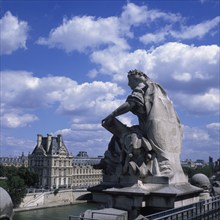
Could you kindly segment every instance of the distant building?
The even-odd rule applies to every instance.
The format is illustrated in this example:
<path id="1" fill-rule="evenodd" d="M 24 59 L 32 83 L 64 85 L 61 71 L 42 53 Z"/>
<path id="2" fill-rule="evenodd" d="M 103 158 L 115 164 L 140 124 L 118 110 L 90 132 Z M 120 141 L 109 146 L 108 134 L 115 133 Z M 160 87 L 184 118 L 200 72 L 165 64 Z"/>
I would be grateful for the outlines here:
<path id="1" fill-rule="evenodd" d="M 204 160 L 199 159 L 198 158 L 195 162 L 196 167 L 200 167 L 201 168 L 205 166 L 206 164 Z"/>
<path id="2" fill-rule="evenodd" d="M 191 160 L 187 159 L 183 161 L 181 161 L 182 168 L 183 167 L 196 168 L 196 164 Z"/>
<path id="3" fill-rule="evenodd" d="M 213 172 L 214 168 L 214 163 L 213 158 L 209 156 L 209 165 Z"/>
<path id="4" fill-rule="evenodd" d="M 28 165 L 28 156 L 25 156 L 23 152 L 22 155 L 17 157 L 0 157 L 0 164 L 4 166 L 11 166 L 20 167 L 22 166 L 27 167 Z"/>
<path id="5" fill-rule="evenodd" d="M 47 137 L 44 137 L 38 133 L 37 138 L 37 144 L 35 148 L 28 158 L 29 167 L 31 171 L 36 172 L 39 176 L 39 180 L 38 187 L 53 189 L 58 188 L 68 188 L 72 187 L 72 180 L 73 168 L 72 164 L 73 156 L 70 155 L 64 143 L 61 135 L 57 135 L 57 137 L 54 137 L 48 133 Z"/>
<path id="6" fill-rule="evenodd" d="M 94 157 L 89 157 L 86 151 L 80 151 L 77 155 L 77 156 L 73 158 L 73 165 L 77 165 L 81 166 L 86 165 L 94 165 L 98 164 L 103 157 L 102 156 Z"/>
<path id="7" fill-rule="evenodd" d="M 218 177 L 219 182 L 220 180 L 220 157 L 214 164 L 214 170 L 216 173 Z"/>
<path id="8" fill-rule="evenodd" d="M 98 170 L 93 168 L 93 165 L 95 165 L 99 163 L 102 157 L 89 157 L 86 151 L 80 151 L 77 155 L 77 156 L 73 158 L 73 188 L 85 188 L 99 184 L 102 180 L 102 170 Z"/>
<path id="9" fill-rule="evenodd" d="M 53 136 L 49 134 L 45 137 L 39 134 L 37 136 L 37 143 L 32 153 L 25 157 L 22 152 L 22 156 L 16 157 L 0 157 L 0 164 L 5 166 L 9 166 L 13 165 L 18 167 L 22 165 L 28 167 L 30 171 L 37 173 L 39 177 L 39 180 L 37 186 L 39 188 L 49 189 L 64 188 L 85 188 L 99 184 L 102 180 L 102 170 L 94 169 L 92 166 L 98 164 L 103 157 L 102 156 L 94 157 L 89 157 L 86 151 L 81 151 L 74 157 L 69 153 L 65 145 L 61 135 Z"/>

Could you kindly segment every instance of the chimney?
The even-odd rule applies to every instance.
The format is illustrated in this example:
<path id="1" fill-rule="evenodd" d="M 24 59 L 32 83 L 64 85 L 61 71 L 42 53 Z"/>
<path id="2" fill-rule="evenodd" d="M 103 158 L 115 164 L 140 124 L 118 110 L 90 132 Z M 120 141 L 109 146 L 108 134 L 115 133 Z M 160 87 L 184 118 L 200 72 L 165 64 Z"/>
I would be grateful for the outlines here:
<path id="1" fill-rule="evenodd" d="M 52 135 L 51 134 L 47 134 L 47 152 L 49 152 L 50 147 L 52 140 Z"/>
<path id="2" fill-rule="evenodd" d="M 60 134 L 57 135 L 58 141 L 58 146 L 61 147 L 62 145 L 62 135 Z"/>
<path id="3" fill-rule="evenodd" d="M 43 135 L 39 134 L 37 136 L 37 147 L 39 148 L 41 146 L 42 142 L 42 136 Z"/>

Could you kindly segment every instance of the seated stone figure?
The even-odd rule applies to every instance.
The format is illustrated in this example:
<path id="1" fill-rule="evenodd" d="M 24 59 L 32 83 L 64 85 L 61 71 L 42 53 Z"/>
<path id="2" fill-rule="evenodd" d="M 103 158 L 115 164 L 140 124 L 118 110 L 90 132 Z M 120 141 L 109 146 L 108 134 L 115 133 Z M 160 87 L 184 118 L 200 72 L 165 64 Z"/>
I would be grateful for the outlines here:
<path id="1" fill-rule="evenodd" d="M 132 93 L 128 96 L 126 101 L 103 120 L 102 121 L 102 125 L 113 134 L 113 136 L 104 157 L 96 168 L 102 168 L 105 175 L 116 175 L 114 176 L 131 175 L 136 176 L 141 179 L 149 175 L 154 176 L 165 176 L 171 179 L 176 179 L 174 182 L 186 181 L 179 179 L 178 175 L 183 176 L 183 172 L 180 162 L 180 157 L 182 137 L 182 130 L 180 122 L 171 102 L 163 88 L 158 84 L 149 79 L 148 76 L 141 71 L 135 70 L 128 71 L 128 84 L 132 90 Z M 131 127 L 128 127 L 115 118 L 130 111 L 138 117 L 139 124 Z"/>

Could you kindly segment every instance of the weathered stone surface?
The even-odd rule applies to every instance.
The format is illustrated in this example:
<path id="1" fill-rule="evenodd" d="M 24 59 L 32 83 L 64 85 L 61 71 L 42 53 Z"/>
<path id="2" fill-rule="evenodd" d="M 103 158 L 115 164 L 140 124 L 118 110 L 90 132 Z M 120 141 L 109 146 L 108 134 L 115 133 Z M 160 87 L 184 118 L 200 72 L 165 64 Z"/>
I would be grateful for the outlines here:
<path id="1" fill-rule="evenodd" d="M 13 204 L 10 196 L 7 192 L 6 190 L 1 187 L 0 188 L 0 219 L 5 219 L 12 220 L 12 219 L 14 215 L 13 208 Z"/>
<path id="2" fill-rule="evenodd" d="M 114 178 L 111 177 L 115 175 L 116 182 L 121 181 L 122 185 L 124 185 L 124 179 L 130 176 L 129 183 L 136 182 L 139 180 L 144 181 L 149 176 L 155 176 L 168 177 L 170 183 L 182 183 L 187 181 L 187 179 L 183 172 L 180 162 L 180 156 L 182 140 L 182 128 L 178 117 L 168 96 L 161 86 L 151 80 L 141 71 L 134 70 L 128 72 L 128 79 L 132 92 L 128 97 L 126 101 L 102 121 L 103 127 L 113 134 L 113 136 L 105 153 L 105 157 L 101 162 L 98 168 L 102 168 L 105 176 L 110 176 L 109 180 Z M 120 122 L 116 117 L 129 111 L 138 117 L 139 124 L 130 127 Z M 104 181 L 108 179 L 105 177 Z"/>
<path id="3" fill-rule="evenodd" d="M 106 209 L 94 210 L 87 210 L 84 214 L 84 218 L 93 219 L 112 220 L 127 220 L 128 218 L 128 213 L 126 211 L 122 210 L 120 210 L 112 208 L 104 208 Z"/>
<path id="4" fill-rule="evenodd" d="M 106 207 L 120 209 L 128 211 L 128 219 L 133 220 L 140 214 L 142 214 L 140 210 L 161 210 L 179 207 L 185 205 L 191 204 L 199 201 L 199 195 L 203 189 L 191 185 L 183 171 L 180 162 L 180 158 L 182 139 L 182 130 L 180 122 L 171 102 L 166 93 L 161 86 L 153 82 L 141 71 L 134 70 L 128 72 L 129 85 L 133 91 L 128 97 L 126 101 L 102 121 L 103 127 L 113 134 L 112 138 L 105 153 L 105 157 L 101 161 L 97 168 L 102 168 L 104 173 L 103 182 L 99 185 L 89 189 L 92 193 L 93 197 L 93 201 L 101 203 Z M 120 122 L 116 117 L 130 111 L 138 117 L 139 124 L 129 127 Z"/>

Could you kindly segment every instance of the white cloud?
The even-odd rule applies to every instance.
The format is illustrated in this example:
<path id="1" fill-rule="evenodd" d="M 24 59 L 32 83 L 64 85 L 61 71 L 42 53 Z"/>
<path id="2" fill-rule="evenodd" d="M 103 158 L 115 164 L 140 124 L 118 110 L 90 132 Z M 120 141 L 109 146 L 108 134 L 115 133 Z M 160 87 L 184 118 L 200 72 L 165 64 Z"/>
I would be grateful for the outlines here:
<path id="1" fill-rule="evenodd" d="M 192 78 L 191 74 L 186 72 L 184 73 L 174 73 L 173 78 L 178 81 L 186 81 L 187 82 L 191 80 Z"/>
<path id="2" fill-rule="evenodd" d="M 168 35 L 167 31 L 163 31 L 165 30 L 161 31 L 157 33 L 153 34 L 155 33 L 148 33 L 144 35 L 139 38 L 141 42 L 145 44 L 154 43 L 164 42 L 166 38 L 167 34 Z"/>
<path id="3" fill-rule="evenodd" d="M 211 20 L 208 20 L 198 24 L 189 26 L 183 26 L 181 27 L 181 31 L 176 31 L 174 30 L 170 31 L 170 34 L 177 39 L 185 39 L 200 38 L 204 37 L 206 34 L 210 33 L 211 30 L 219 26 L 220 22 L 220 16 L 216 17 Z"/>
<path id="4" fill-rule="evenodd" d="M 192 127 L 185 125 L 184 128 L 183 142 L 182 153 L 182 158 L 189 158 L 195 160 L 201 158 L 208 160 L 209 155 L 210 156 L 214 157 L 215 160 L 218 159 L 219 153 L 219 123 L 212 123 L 202 127 L 204 126 L 198 127 Z M 211 128 L 215 127 L 214 128 L 218 127 L 218 130 L 214 129 Z"/>
<path id="5" fill-rule="evenodd" d="M 168 12 L 169 13 L 165 12 L 155 9 L 150 9 L 145 5 L 139 6 L 133 3 L 128 3 L 127 5 L 123 7 L 123 10 L 120 18 L 122 22 L 122 23 L 126 23 L 131 26 L 133 26 L 131 25 L 137 26 L 141 24 L 146 24 L 146 23 L 150 24 L 150 23 L 160 19 L 171 23 L 181 21 L 182 19 L 181 15 Z"/>
<path id="6" fill-rule="evenodd" d="M 219 97 L 218 93 L 219 71 L 219 60 L 220 52 L 218 45 L 198 46 L 190 45 L 174 42 L 172 43 L 168 43 L 152 49 L 148 51 L 139 49 L 132 52 L 122 51 L 116 47 L 106 48 L 108 49 L 93 52 L 91 56 L 92 63 L 93 62 L 100 65 L 102 67 L 96 71 L 103 74 L 112 73 L 113 80 L 119 83 L 127 84 L 127 72 L 131 69 L 139 69 L 145 72 L 153 79 L 169 90 L 170 97 L 173 97 L 175 104 L 180 106 L 189 111 L 195 113 L 195 112 L 199 113 L 206 112 L 218 114 Z M 205 106 L 204 102 L 211 103 Z M 188 104 L 188 100 L 190 100 L 191 105 Z M 205 108 L 201 108 L 202 105 Z"/>
<path id="7" fill-rule="evenodd" d="M 6 113 L 1 116 L 1 124 L 2 126 L 12 128 L 23 127 L 27 126 L 27 124 L 31 123 L 39 119 L 38 118 L 38 117 L 34 115 L 30 114 L 24 114 L 10 113 Z"/>
<path id="8" fill-rule="evenodd" d="M 27 111 L 34 111 L 38 109 L 45 109 L 53 106 L 58 103 L 56 111 L 61 114 L 72 115 L 74 123 L 87 123 L 97 121 L 98 118 L 103 117 L 108 114 L 123 101 L 117 97 L 124 94 L 124 90 L 116 85 L 115 83 L 94 81 L 95 82 L 78 84 L 70 78 L 50 76 L 41 78 L 34 77 L 32 73 L 23 71 L 2 71 L 2 95 L 1 99 L 2 109 L 2 113 L 4 120 L 4 125 L 10 127 L 26 126 L 30 122 L 34 121 L 38 118 L 32 114 L 26 114 Z"/>
<path id="9" fill-rule="evenodd" d="M 207 20 L 201 23 L 194 25 L 187 26 L 182 24 L 182 22 L 178 25 L 180 30 L 181 31 L 177 30 L 177 25 L 169 24 L 165 25 L 165 28 L 162 28 L 157 30 L 153 33 L 150 32 L 145 34 L 140 37 L 139 38 L 140 41 L 145 44 L 155 43 L 159 43 L 167 41 L 171 39 L 173 40 L 192 39 L 196 38 L 201 39 L 207 35 L 214 35 L 217 33 L 216 29 L 219 25 L 220 21 L 220 16 L 216 17 L 211 20 Z"/>
<path id="10" fill-rule="evenodd" d="M 175 99 L 178 100 L 180 106 L 182 106 L 189 111 L 192 112 L 196 114 L 206 114 L 210 113 L 219 114 L 220 98 L 220 90 L 218 89 L 211 89 L 207 91 L 207 92 L 199 94 L 184 94 L 178 93 L 175 95 Z"/>
<path id="11" fill-rule="evenodd" d="M 52 30 L 51 31 L 48 38 L 42 38 L 42 37 L 38 39 L 37 43 L 43 45 L 47 45 L 51 48 L 57 48 L 65 50 L 66 52 L 70 52 L 76 50 L 82 52 L 92 48 L 97 48 L 102 45 L 116 45 L 122 48 L 127 48 L 128 46 L 125 40 L 120 37 L 118 19 L 115 17 L 101 18 L 97 18 L 89 16 L 78 17 L 78 16 L 68 20 L 65 18 L 63 21 L 62 25 Z"/>
<path id="12" fill-rule="evenodd" d="M 219 131 L 220 129 L 220 123 L 211 123 L 206 126 L 208 129 L 217 130 Z M 220 133 L 219 134 L 220 136 Z"/>
<path id="13" fill-rule="evenodd" d="M 1 19 L 0 22 L 1 35 L 0 36 L 1 43 L 0 52 L 2 54 L 6 54 L 8 55 L 21 48 L 26 49 L 26 43 L 28 36 L 29 27 L 27 22 L 19 20 L 18 18 L 12 15 L 10 11 L 7 11 Z"/>
<path id="14" fill-rule="evenodd" d="M 155 65 L 155 57 L 151 55 L 153 54 L 147 52 L 147 51 L 139 49 L 133 52 L 122 51 L 116 47 L 112 47 L 104 50 L 92 52 L 91 59 L 93 62 L 101 65 L 101 67 L 98 71 L 98 72 L 103 74 L 107 74 L 111 73 L 113 76 L 113 80 L 119 82 L 123 82 L 127 81 L 127 73 L 130 69 L 134 69 L 135 68 L 143 70 L 147 72 L 152 72 L 153 69 Z"/>
<path id="15" fill-rule="evenodd" d="M 132 3 L 129 3 L 123 7 L 123 9 L 122 13 L 120 17 L 120 23 L 123 25 L 121 26 L 126 25 L 128 28 L 129 31 L 130 26 L 135 25 L 133 26 L 137 26 L 147 21 L 148 16 L 147 14 L 148 10 L 147 6 L 143 5 L 144 6 L 139 6 Z"/>
<path id="16" fill-rule="evenodd" d="M 207 131 L 204 130 L 199 128 L 191 128 L 188 126 L 184 126 L 184 133 L 183 138 L 186 140 L 201 141 L 207 141 L 209 140 L 209 136 L 207 132 Z"/>
<path id="17" fill-rule="evenodd" d="M 22 138 L 14 136 L 6 136 L 3 132 L 1 135 L 1 156 L 13 156 L 18 157 L 16 156 L 21 156 L 22 152 L 25 152 L 25 155 L 30 152 L 30 154 L 36 145 L 36 141 L 31 140 L 27 138 Z"/>
<path id="18" fill-rule="evenodd" d="M 218 122 L 214 123 L 211 123 L 207 125 L 206 126 L 206 127 L 208 130 L 210 137 L 213 139 L 216 146 L 219 146 L 220 142 L 220 123 Z"/>
<path id="19" fill-rule="evenodd" d="M 145 5 L 139 6 L 133 3 L 129 3 L 124 6 L 121 15 L 117 17 L 115 16 L 104 18 L 98 18 L 91 16 L 81 16 L 83 17 L 76 16 L 69 19 L 64 18 L 61 25 L 51 30 L 48 37 L 40 37 L 36 42 L 41 45 L 46 45 L 52 48 L 56 48 L 65 50 L 67 52 L 71 52 L 75 50 L 82 52 L 88 52 L 89 49 L 99 49 L 100 46 L 106 48 L 110 46 L 116 46 L 124 50 L 130 48 L 127 42 L 127 38 L 133 38 L 134 34 L 131 29 L 140 25 L 149 25 L 153 22 L 160 19 L 167 22 L 171 23 L 183 20 L 179 14 L 168 13 L 162 12 L 158 10 L 151 10 Z"/>
<path id="20" fill-rule="evenodd" d="M 52 48 L 57 48 L 65 50 L 67 52 L 71 52 L 75 50 L 82 52 L 91 52 L 90 49 L 99 51 L 100 47 L 105 49 L 113 46 L 114 48 L 116 46 L 122 50 L 129 50 L 128 39 L 134 40 L 139 39 L 143 44 L 155 43 L 159 43 L 171 38 L 174 39 L 184 39 L 201 38 L 208 34 L 214 34 L 219 23 L 219 17 L 216 17 L 211 20 L 207 20 L 197 24 L 188 26 L 184 24 L 186 19 L 177 13 L 166 12 L 154 9 L 150 9 L 144 4 L 140 6 L 133 3 L 128 3 L 123 8 L 121 13 L 118 17 L 114 16 L 103 18 L 98 18 L 90 16 L 76 16 L 69 19 L 65 17 L 61 25 L 51 30 L 48 37 L 40 37 L 37 42 L 39 45 L 46 45 Z M 138 26 L 142 29 L 139 33 L 135 31 Z M 146 34 L 142 34 L 143 29 L 146 30 Z M 160 27 L 158 28 L 157 22 L 161 23 Z M 150 32 L 155 29 L 154 33 Z M 140 34 L 143 36 L 138 36 Z M 92 72 L 93 77 L 94 72 Z"/>
<path id="21" fill-rule="evenodd" d="M 107 131 L 103 128 L 101 128 L 100 124 L 94 124 L 89 126 L 77 124 L 73 124 L 71 128 L 61 129 L 55 132 L 57 134 L 62 134 L 65 139 L 65 143 L 68 147 L 69 151 L 74 153 L 73 154 L 75 155 L 80 151 L 84 150 L 87 151 L 88 155 L 91 156 L 104 155 L 105 150 L 107 150 L 108 143 L 111 137 L 111 133 Z M 86 128 L 82 129 L 83 126 L 86 126 Z M 95 129 L 91 128 L 95 126 Z"/>
<path id="22" fill-rule="evenodd" d="M 124 51 L 121 50 L 116 47 L 106 48 L 108 49 L 93 52 L 91 56 L 91 60 L 95 63 L 101 65 L 101 67 L 98 72 L 106 74 L 112 73 L 115 80 L 119 81 L 125 79 L 125 74 L 128 70 L 136 68 L 144 71 L 151 76 L 158 77 L 162 81 L 169 81 L 173 78 L 179 80 L 182 73 L 187 73 L 183 79 L 184 81 L 189 80 L 193 78 L 200 79 L 214 78 L 218 76 L 219 55 L 219 48 L 217 45 L 203 46 L 190 46 L 185 44 L 173 42 L 174 43 L 168 43 L 152 49 L 149 51 L 139 49 L 132 52 Z"/>

